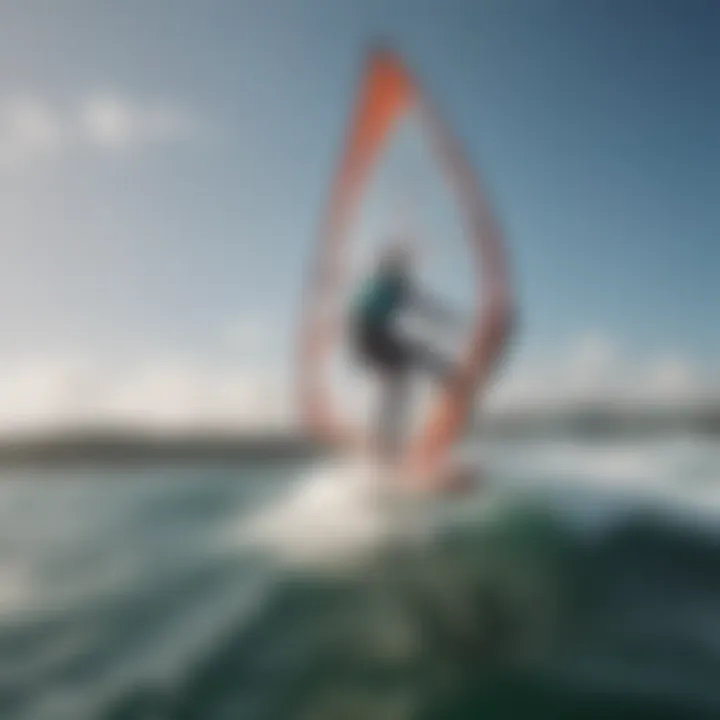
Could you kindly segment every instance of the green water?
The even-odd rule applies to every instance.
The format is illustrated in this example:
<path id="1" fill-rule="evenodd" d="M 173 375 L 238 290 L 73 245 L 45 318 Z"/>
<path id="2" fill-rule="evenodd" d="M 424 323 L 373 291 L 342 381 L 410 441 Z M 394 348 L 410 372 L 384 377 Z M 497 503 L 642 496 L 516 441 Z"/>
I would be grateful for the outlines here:
<path id="1" fill-rule="evenodd" d="M 396 533 L 386 514 L 342 488 L 343 479 L 290 462 L 172 465 L 118 469 L 79 465 L 73 469 L 5 472 L 0 487 L 0 717 L 11 719 L 146 718 L 335 719 L 346 718 L 699 718 L 720 717 L 718 608 L 720 604 L 720 542 L 708 482 L 700 483 L 705 500 L 688 506 L 634 480 L 606 487 L 560 477 L 548 447 L 517 449 L 530 468 L 498 466 L 484 495 L 413 510 L 421 518 L 412 534 Z M 683 456 L 679 475 L 717 470 L 715 449 L 700 445 Z M 685 477 L 678 498 L 695 496 L 698 484 Z M 587 454 L 575 472 L 593 465 Z"/>

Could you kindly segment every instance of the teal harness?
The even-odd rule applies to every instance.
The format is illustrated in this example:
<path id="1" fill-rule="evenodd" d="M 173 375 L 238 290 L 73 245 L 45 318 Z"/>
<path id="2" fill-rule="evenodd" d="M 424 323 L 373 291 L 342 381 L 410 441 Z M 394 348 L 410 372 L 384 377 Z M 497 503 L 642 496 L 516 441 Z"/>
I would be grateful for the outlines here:
<path id="1" fill-rule="evenodd" d="M 390 324 L 404 299 L 404 284 L 401 277 L 393 275 L 380 275 L 370 279 L 360 292 L 356 306 L 357 314 L 361 322 L 375 326 L 386 326 Z"/>

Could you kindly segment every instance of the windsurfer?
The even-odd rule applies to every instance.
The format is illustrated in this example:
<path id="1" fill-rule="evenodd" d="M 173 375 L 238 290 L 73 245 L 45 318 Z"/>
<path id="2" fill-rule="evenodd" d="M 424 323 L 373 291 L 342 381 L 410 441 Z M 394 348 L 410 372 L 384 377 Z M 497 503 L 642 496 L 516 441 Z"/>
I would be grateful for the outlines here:
<path id="1" fill-rule="evenodd" d="M 407 243 L 393 243 L 382 253 L 374 271 L 359 291 L 352 313 L 351 332 L 354 352 L 358 359 L 379 377 L 381 384 L 381 398 L 378 418 L 376 443 L 381 457 L 390 462 L 397 460 L 402 449 L 402 437 L 405 424 L 404 414 L 407 408 L 410 375 L 415 369 L 427 373 L 439 383 L 444 383 L 451 377 L 452 365 L 429 345 L 406 337 L 397 327 L 398 314 L 410 306 L 427 317 L 444 323 L 457 321 L 455 315 L 438 300 L 419 290 L 413 276 L 413 250 Z"/>

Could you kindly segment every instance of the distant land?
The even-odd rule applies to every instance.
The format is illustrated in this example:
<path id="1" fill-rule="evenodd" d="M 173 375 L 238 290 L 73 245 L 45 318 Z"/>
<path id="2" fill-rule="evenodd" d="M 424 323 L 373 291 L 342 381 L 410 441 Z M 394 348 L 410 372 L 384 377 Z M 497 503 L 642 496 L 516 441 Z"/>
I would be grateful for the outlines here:
<path id="1" fill-rule="evenodd" d="M 265 461 L 286 459 L 295 461 L 319 456 L 328 452 L 322 446 L 298 433 L 257 433 L 189 431 L 183 432 L 149 432 L 145 429 L 83 428 L 33 434 L 27 433 L 21 437 L 0 438 L 0 466 L 33 465 L 60 465 L 81 463 L 132 464 L 185 461 Z"/>
<path id="2" fill-rule="evenodd" d="M 92 462 L 111 464 L 204 461 L 295 461 L 323 456 L 330 451 L 302 433 L 290 429 L 279 431 L 195 430 L 158 432 L 136 427 L 91 427 L 85 426 L 24 434 L 20 436 L 0 438 L 0 466 L 35 465 L 60 465 Z M 590 406 L 582 408 L 494 413 L 482 419 L 469 435 L 483 435 L 492 439 L 612 439 L 653 437 L 683 434 L 720 438 L 720 405 L 705 408 L 661 410 L 651 408 L 613 409 Z"/>
<path id="3" fill-rule="evenodd" d="M 482 424 L 483 431 L 493 435 L 516 437 L 605 437 L 652 436 L 681 433 L 714 436 L 720 436 L 720 404 L 709 401 L 706 405 L 690 407 L 658 407 L 638 405 L 620 408 L 596 403 L 552 410 L 542 408 L 489 415 Z"/>

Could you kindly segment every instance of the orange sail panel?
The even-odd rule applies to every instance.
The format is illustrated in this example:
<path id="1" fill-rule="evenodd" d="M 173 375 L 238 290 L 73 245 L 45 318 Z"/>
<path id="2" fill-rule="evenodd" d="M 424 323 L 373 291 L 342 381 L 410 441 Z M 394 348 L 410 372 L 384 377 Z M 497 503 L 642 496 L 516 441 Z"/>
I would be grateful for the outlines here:
<path id="1" fill-rule="evenodd" d="M 480 393 L 486 388 L 506 346 L 513 324 L 514 302 L 502 232 L 484 191 L 461 146 L 435 108 L 424 97 L 421 115 L 449 183 L 453 186 L 463 217 L 473 257 L 475 280 L 478 290 L 475 322 L 470 332 L 465 350 L 458 359 L 454 375 L 430 408 L 421 431 L 409 447 L 405 459 L 405 467 L 416 477 L 437 477 L 446 452 L 463 431 Z"/>
<path id="2" fill-rule="evenodd" d="M 362 78 L 356 105 L 351 116 L 349 130 L 332 190 L 329 207 L 321 229 L 320 245 L 309 290 L 309 300 L 301 341 L 301 410 L 304 421 L 321 440 L 334 442 L 363 441 L 343 422 L 341 414 L 333 405 L 323 377 L 332 343 L 340 330 L 325 319 L 332 303 L 335 291 L 342 280 L 340 270 L 344 242 L 370 170 L 400 117 L 412 107 L 416 94 L 412 80 L 398 59 L 388 50 L 374 50 L 369 56 Z"/>
<path id="3" fill-rule="evenodd" d="M 331 206 L 329 235 L 328 240 L 332 242 L 341 240 L 357 204 L 369 171 L 400 116 L 410 108 L 416 95 L 412 81 L 398 60 L 389 51 L 376 51 L 370 57 L 347 140 L 346 149 L 335 185 Z"/>
<path id="4" fill-rule="evenodd" d="M 343 341 L 337 321 L 329 319 L 338 294 L 346 281 L 343 265 L 348 239 L 372 170 L 400 119 L 411 111 L 416 111 L 464 220 L 466 261 L 475 291 L 469 311 L 474 317 L 455 362 L 457 367 L 451 381 L 434 393 L 434 399 L 423 411 L 419 430 L 408 444 L 404 465 L 417 474 L 434 472 L 464 428 L 477 391 L 484 387 L 504 346 L 510 323 L 509 283 L 500 232 L 477 181 L 458 142 L 400 60 L 388 49 L 371 52 L 365 67 L 326 214 L 323 219 L 301 330 L 300 393 L 302 420 L 317 438 L 334 443 L 368 444 L 367 429 L 355 427 L 344 416 L 330 390 L 328 367 L 332 348 Z"/>

